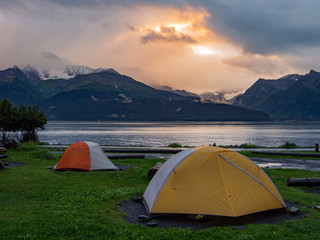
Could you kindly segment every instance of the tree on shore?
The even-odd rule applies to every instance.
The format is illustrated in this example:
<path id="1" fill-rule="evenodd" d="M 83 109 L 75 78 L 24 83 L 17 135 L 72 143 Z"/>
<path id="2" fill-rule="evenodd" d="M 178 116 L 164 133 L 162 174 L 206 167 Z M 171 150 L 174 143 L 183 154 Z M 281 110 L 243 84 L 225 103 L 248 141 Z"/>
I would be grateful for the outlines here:
<path id="1" fill-rule="evenodd" d="M 18 131 L 19 129 L 19 121 L 18 123 L 19 115 L 17 107 L 13 107 L 11 102 L 6 99 L 5 99 L 1 101 L 0 102 L 0 142 L 4 142 L 14 137 L 14 133 Z"/>
<path id="2" fill-rule="evenodd" d="M 42 129 L 41 130 L 45 129 L 44 126 L 47 122 L 47 119 L 43 111 L 41 111 L 38 105 L 29 106 L 27 107 L 23 105 L 21 105 L 18 110 L 19 112 L 20 120 L 19 118 L 20 125 L 20 129 L 22 138 L 21 141 L 24 142 L 38 142 L 38 137 L 37 133 L 38 129 Z"/>
<path id="3" fill-rule="evenodd" d="M 18 132 L 21 132 L 21 136 L 19 140 L 23 142 L 37 142 L 38 138 L 37 131 L 40 129 L 44 129 L 44 125 L 47 123 L 47 119 L 43 111 L 41 111 L 38 105 L 28 106 L 22 105 L 18 107 L 13 107 L 11 102 L 5 98 L 4 100 L 0 101 L 0 142 L 4 145 L 6 145 L 14 140 L 16 138 L 18 140 Z"/>

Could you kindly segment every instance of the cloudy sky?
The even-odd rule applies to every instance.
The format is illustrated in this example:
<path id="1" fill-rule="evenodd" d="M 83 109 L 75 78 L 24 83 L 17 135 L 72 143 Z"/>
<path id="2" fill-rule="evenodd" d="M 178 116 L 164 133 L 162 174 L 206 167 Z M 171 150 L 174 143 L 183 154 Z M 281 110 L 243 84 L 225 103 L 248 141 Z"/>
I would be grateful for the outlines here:
<path id="1" fill-rule="evenodd" d="M 54 67 L 56 63 L 83 65 L 94 68 L 103 67 L 111 67 L 118 71 L 148 84 L 159 84 L 200 93 L 206 91 L 237 91 L 248 88 L 259 78 L 277 78 L 290 73 L 306 74 L 311 68 L 320 72 L 320 1 L 316 0 L 196 0 L 167 1 L 121 0 L 115 1 L 101 0 L 0 0 L 0 70 L 16 65 L 22 68 L 28 64 L 40 67 Z"/>

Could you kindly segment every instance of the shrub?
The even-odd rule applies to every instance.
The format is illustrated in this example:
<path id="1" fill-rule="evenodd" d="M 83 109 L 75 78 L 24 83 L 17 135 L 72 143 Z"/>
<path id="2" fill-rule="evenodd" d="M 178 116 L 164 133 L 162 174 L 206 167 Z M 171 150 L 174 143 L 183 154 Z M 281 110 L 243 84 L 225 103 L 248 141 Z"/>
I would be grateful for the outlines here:
<path id="1" fill-rule="evenodd" d="M 29 106 L 27 107 L 23 105 L 19 107 L 20 119 L 20 129 L 22 136 L 21 142 L 38 142 L 38 138 L 37 131 L 39 129 L 44 129 L 44 125 L 47 123 L 47 119 L 43 111 L 41 111 L 38 105 Z"/>
<path id="2" fill-rule="evenodd" d="M 182 147 L 182 145 L 178 143 L 174 142 L 175 143 L 171 143 L 167 146 L 173 148 L 178 148 Z"/>
<path id="3" fill-rule="evenodd" d="M 32 151 L 30 154 L 31 157 L 38 159 L 45 160 L 43 159 L 50 160 L 56 160 L 56 156 L 47 150 L 39 150 L 37 151 Z"/>
<path id="4" fill-rule="evenodd" d="M 286 143 L 278 147 L 281 148 L 298 148 L 299 146 L 294 143 L 288 142 L 286 142 Z"/>
<path id="5" fill-rule="evenodd" d="M 257 145 L 252 143 L 244 143 L 240 145 L 240 148 L 259 148 L 261 147 Z"/>
<path id="6" fill-rule="evenodd" d="M 27 143 L 24 143 L 19 146 L 18 150 L 24 152 L 37 150 L 37 148 L 35 144 L 31 142 Z"/>
<path id="7" fill-rule="evenodd" d="M 47 123 L 47 119 L 43 111 L 41 111 L 38 105 L 34 105 L 26 107 L 24 104 L 18 107 L 13 107 L 11 102 L 6 99 L 0 101 L 0 142 L 4 145 L 12 146 L 6 142 L 14 140 L 14 138 L 18 139 L 18 132 L 21 132 L 21 142 L 38 142 L 38 138 L 37 131 L 40 129 L 44 129 L 44 125 Z"/>

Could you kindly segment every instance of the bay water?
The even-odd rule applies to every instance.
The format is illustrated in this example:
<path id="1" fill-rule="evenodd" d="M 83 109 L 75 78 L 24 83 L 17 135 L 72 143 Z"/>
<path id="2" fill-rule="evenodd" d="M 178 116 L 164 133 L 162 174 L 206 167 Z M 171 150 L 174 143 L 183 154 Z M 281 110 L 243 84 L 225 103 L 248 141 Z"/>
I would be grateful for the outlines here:
<path id="1" fill-rule="evenodd" d="M 45 125 L 46 129 L 38 132 L 40 141 L 47 142 L 51 144 L 70 144 L 81 141 L 90 141 L 95 142 L 101 145 L 118 146 L 156 146 L 154 147 L 166 146 L 171 143 L 176 142 L 184 146 L 196 146 L 213 144 L 226 146 L 227 145 L 240 145 L 244 143 L 249 143 L 267 147 L 277 147 L 287 142 L 292 142 L 302 147 L 309 147 L 320 141 L 320 122 L 289 121 L 279 122 L 270 121 L 266 122 L 86 122 L 64 121 L 50 121 Z"/>

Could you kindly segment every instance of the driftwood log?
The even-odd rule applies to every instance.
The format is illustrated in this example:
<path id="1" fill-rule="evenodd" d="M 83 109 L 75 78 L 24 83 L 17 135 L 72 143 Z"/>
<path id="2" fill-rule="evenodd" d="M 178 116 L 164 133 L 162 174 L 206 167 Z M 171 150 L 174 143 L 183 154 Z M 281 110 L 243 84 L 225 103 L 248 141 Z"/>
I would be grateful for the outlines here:
<path id="1" fill-rule="evenodd" d="M 157 162 L 159 163 L 155 163 L 157 164 L 151 168 L 148 173 L 148 178 L 151 179 L 152 179 L 152 178 L 161 167 L 162 167 L 163 163 L 164 162 Z"/>
<path id="2" fill-rule="evenodd" d="M 0 147 L 0 153 L 5 153 L 7 151 L 6 148 L 2 147 Z"/>
<path id="3" fill-rule="evenodd" d="M 115 149 L 107 148 L 103 148 L 102 146 L 102 150 L 105 152 L 110 153 L 174 153 L 174 154 L 179 152 L 183 150 L 184 149 L 161 149 L 145 148 L 141 149 L 137 148 L 127 148 L 129 149 L 122 148 L 124 149 L 118 148 L 113 148 Z"/>
<path id="4" fill-rule="evenodd" d="M 0 168 L 5 168 L 1 161 L 0 162 Z"/>
<path id="5" fill-rule="evenodd" d="M 320 187 L 320 178 L 288 178 L 287 181 L 287 186 L 300 187 L 298 186 L 315 187 Z"/>
<path id="6" fill-rule="evenodd" d="M 274 151 L 276 152 L 266 151 L 250 151 L 253 153 L 258 154 L 271 155 L 288 156 L 306 157 L 320 157 L 320 154 L 318 153 L 307 153 L 291 152 L 282 152 Z"/>
<path id="7" fill-rule="evenodd" d="M 107 157 L 110 159 L 126 159 L 141 158 L 145 158 L 145 155 L 143 154 L 129 154 L 113 155 L 108 155 L 107 153 Z"/>

